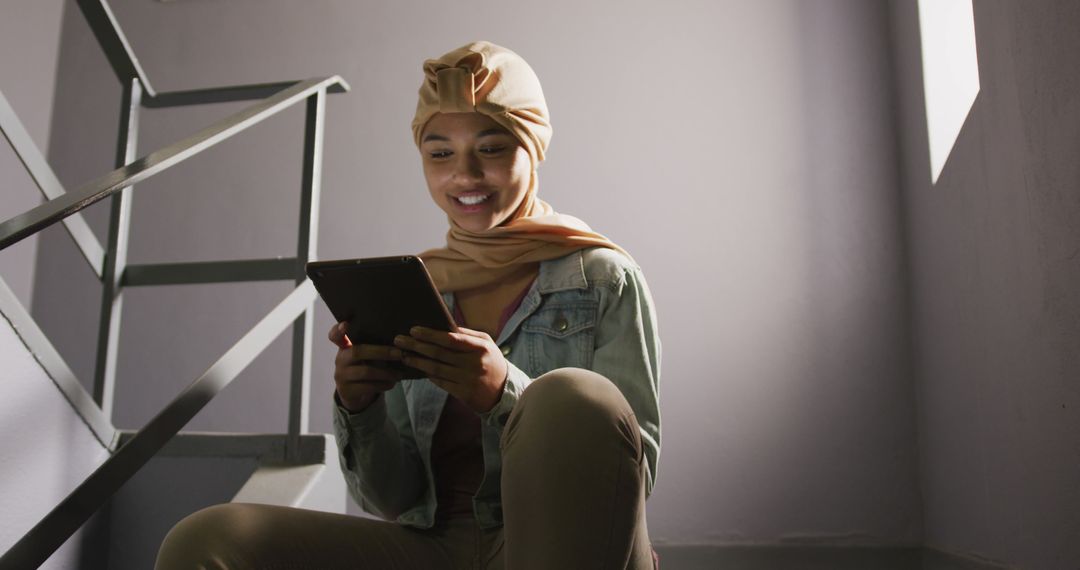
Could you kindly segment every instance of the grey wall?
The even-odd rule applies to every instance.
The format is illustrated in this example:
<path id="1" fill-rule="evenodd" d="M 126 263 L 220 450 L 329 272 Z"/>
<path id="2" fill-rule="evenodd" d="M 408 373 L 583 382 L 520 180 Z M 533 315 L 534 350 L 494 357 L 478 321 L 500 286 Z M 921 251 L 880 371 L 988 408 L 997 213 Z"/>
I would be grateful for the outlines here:
<path id="1" fill-rule="evenodd" d="M 0 90 L 13 108 L 27 131 L 42 153 L 47 152 L 60 43 L 61 19 L 64 0 L 5 0 L 0 16 Z M 40 204 L 41 194 L 5 139 L 0 135 L 0 178 L 3 182 L 3 198 L 0 202 L 0 222 Z M 30 238 L 0 252 L 0 274 L 25 306 L 30 307 L 37 242 L 37 238 Z"/>
<path id="2" fill-rule="evenodd" d="M 580 216 L 630 250 L 646 271 L 655 296 L 664 344 L 662 403 L 664 436 L 658 484 L 649 505 L 650 528 L 656 542 L 706 544 L 804 541 L 907 544 L 920 538 L 920 512 L 908 350 L 886 5 L 855 0 L 753 2 L 749 1 L 594 4 L 568 1 L 500 6 L 474 1 L 453 3 L 254 0 L 161 3 L 144 0 L 116 0 L 113 6 L 156 87 L 165 90 L 341 73 L 355 87 L 351 94 L 330 98 L 319 253 L 325 259 L 417 251 L 442 242 L 446 221 L 427 196 L 409 129 L 422 60 L 479 37 L 512 47 L 530 61 L 544 84 L 557 134 L 541 176 L 541 195 L 561 210 Z M 291 255 L 294 249 L 302 115 L 298 108 L 136 189 L 131 262 L 194 260 Z M 270 284 L 131 289 L 125 295 L 116 423 L 138 428 L 287 292 L 288 284 Z M 66 11 L 51 155 L 65 183 L 81 182 L 110 168 L 120 91 L 76 11 Z M 90 379 L 99 290 L 65 237 L 52 230 L 41 238 L 34 312 L 82 378 Z M 282 431 L 286 420 L 287 344 L 281 339 L 191 424 L 191 429 Z M 179 138 L 241 106 L 231 105 L 148 112 L 143 116 L 142 154 Z M 312 417 L 315 430 L 329 430 L 331 346 L 316 339 Z M 319 338 L 332 322 L 321 306 L 315 329 Z M 105 205 L 97 205 L 87 217 L 102 231 Z"/>
<path id="3" fill-rule="evenodd" d="M 1014 3 L 983 0 L 974 2 L 981 90 L 937 185 L 930 184 L 916 17 L 913 3 L 893 2 L 904 145 L 903 182 L 910 243 L 921 469 L 927 545 L 972 554 L 1024 568 L 1075 569 L 1080 561 L 1080 357 L 1080 171 L 1079 167 L 1080 77 L 1075 64 L 1080 42 L 1074 30 L 1080 19 L 1080 5 L 1067 0 Z"/>

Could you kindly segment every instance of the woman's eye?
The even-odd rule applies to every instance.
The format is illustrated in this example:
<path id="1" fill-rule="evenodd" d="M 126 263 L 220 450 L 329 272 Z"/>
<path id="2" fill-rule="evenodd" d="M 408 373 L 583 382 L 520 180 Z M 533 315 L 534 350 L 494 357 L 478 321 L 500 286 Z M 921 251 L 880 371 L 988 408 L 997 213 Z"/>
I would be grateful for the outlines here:
<path id="1" fill-rule="evenodd" d="M 448 157 L 452 153 L 449 151 L 433 151 L 428 153 L 430 158 L 435 159 L 439 159 Z"/>
<path id="2" fill-rule="evenodd" d="M 482 154 L 486 154 L 490 155 L 492 154 L 496 154 L 502 151 L 507 147 L 503 146 L 493 146 L 491 147 L 482 147 L 479 149 Z"/>

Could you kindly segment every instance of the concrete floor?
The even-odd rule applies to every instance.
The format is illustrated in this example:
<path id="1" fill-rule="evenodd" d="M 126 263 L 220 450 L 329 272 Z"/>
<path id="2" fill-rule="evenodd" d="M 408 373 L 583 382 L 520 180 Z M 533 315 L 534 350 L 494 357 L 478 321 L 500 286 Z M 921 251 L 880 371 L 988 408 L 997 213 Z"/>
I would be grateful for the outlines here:
<path id="1" fill-rule="evenodd" d="M 775 547 L 729 547 L 656 545 L 662 570 L 907 570 L 1002 570 L 1006 567 L 964 558 L 924 548 L 814 547 L 793 546 Z"/>

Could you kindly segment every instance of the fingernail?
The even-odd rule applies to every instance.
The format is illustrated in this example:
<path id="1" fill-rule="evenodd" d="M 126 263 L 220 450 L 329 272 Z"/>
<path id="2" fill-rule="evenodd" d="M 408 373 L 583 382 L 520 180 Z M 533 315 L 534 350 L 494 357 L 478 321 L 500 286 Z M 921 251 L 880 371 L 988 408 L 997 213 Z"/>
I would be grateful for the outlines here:
<path id="1" fill-rule="evenodd" d="M 406 338 L 402 335 L 396 335 L 394 339 L 394 344 L 396 345 L 403 344 L 406 342 Z"/>
<path id="2" fill-rule="evenodd" d="M 410 334 L 413 335 L 417 335 L 421 333 L 422 331 L 421 327 L 417 326 L 415 326 L 410 329 Z"/>

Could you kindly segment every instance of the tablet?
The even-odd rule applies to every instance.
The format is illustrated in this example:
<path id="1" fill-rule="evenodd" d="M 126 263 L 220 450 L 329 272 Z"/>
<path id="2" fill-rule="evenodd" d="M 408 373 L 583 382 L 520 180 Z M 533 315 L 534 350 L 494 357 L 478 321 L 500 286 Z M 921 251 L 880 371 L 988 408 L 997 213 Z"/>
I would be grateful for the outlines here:
<path id="1" fill-rule="evenodd" d="M 337 322 L 347 321 L 347 333 L 353 344 L 371 344 L 392 346 L 395 335 L 408 335 L 412 326 L 421 326 L 446 331 L 456 330 L 456 325 L 420 258 L 409 255 L 388 257 L 310 262 L 306 264 L 306 272 Z M 428 374 L 398 362 L 388 361 L 379 364 L 404 373 L 403 379 L 425 378 Z"/>

